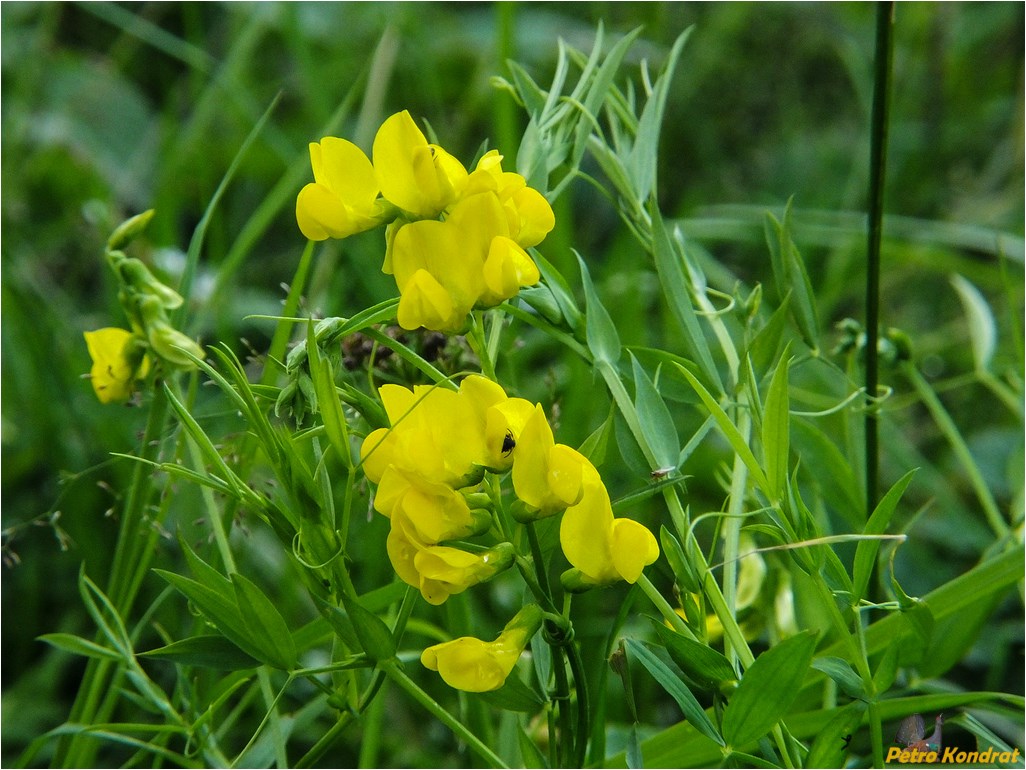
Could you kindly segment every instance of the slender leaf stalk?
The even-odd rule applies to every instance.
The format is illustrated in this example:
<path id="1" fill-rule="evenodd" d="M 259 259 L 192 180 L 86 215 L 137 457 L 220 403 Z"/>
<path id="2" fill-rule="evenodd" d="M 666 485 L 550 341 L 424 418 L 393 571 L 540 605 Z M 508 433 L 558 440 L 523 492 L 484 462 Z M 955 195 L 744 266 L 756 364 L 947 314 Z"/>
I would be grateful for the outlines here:
<path id="1" fill-rule="evenodd" d="M 878 389 L 878 342 L 880 318 L 880 257 L 888 132 L 888 119 L 893 51 L 892 32 L 894 20 L 894 2 L 878 2 L 876 9 L 876 35 L 873 96 L 871 122 L 869 217 L 866 274 L 866 318 L 865 375 L 867 406 L 865 421 L 866 491 L 867 518 L 876 505 L 878 494 L 879 459 L 878 417 L 874 404 Z"/>

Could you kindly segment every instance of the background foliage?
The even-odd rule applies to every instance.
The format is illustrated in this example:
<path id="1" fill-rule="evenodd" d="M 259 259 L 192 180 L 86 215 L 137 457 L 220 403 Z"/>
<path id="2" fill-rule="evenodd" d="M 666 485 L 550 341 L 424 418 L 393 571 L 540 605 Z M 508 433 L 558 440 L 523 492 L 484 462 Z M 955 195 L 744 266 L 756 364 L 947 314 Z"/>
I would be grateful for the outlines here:
<path id="1" fill-rule="evenodd" d="M 241 356 L 266 350 L 272 327 L 245 315 L 277 312 L 303 245 L 293 214 L 294 194 L 309 175 L 306 144 L 326 134 L 349 136 L 366 147 L 382 117 L 404 108 L 427 119 L 448 150 L 469 160 L 485 136 L 512 158 L 527 118 L 490 80 L 514 57 L 542 84 L 550 81 L 559 38 L 588 51 L 599 20 L 613 36 L 644 26 L 626 69 L 638 83 L 637 59 L 647 57 L 658 68 L 679 32 L 695 24 L 670 91 L 661 141 L 659 202 L 699 251 L 715 288 L 772 282 L 762 218 L 794 199 L 794 235 L 810 272 L 823 330 L 861 310 L 873 28 L 869 4 L 567 3 L 525 4 L 53 4 L 15 3 L 2 8 L 3 549 L 3 762 L 65 718 L 84 663 L 35 641 L 38 635 L 61 630 L 90 636 L 92 626 L 75 588 L 80 563 L 102 585 L 117 529 L 110 512 L 133 469 L 109 453 L 134 451 L 143 427 L 143 410 L 99 406 L 82 374 L 90 369 L 81 331 L 110 324 L 117 300 L 100 258 L 110 228 L 128 215 L 154 206 L 147 256 L 173 279 L 193 231 L 238 147 L 277 93 L 282 99 L 210 223 L 190 334 L 232 342 Z M 1022 414 L 998 405 L 975 372 L 980 338 L 949 276 L 958 272 L 980 289 L 998 332 L 989 371 L 1021 384 L 1023 283 L 1023 5 L 926 3 L 898 7 L 882 294 L 883 322 L 910 335 L 917 364 L 942 397 L 1001 510 L 1022 511 Z M 901 524 L 911 537 L 899 552 L 896 571 L 908 593 L 919 596 L 973 566 L 993 540 L 964 468 L 908 381 L 888 372 L 890 432 L 884 438 L 883 484 L 888 487 L 913 466 L 920 469 L 907 493 Z M 675 348 L 672 323 L 663 323 L 659 283 L 609 200 L 578 183 L 557 204 L 557 228 L 542 251 L 566 275 L 577 275 L 572 246 L 584 257 L 625 345 Z M 562 356 L 546 340 L 528 339 L 504 360 L 504 382 L 525 397 L 555 405 L 560 441 L 577 446 L 604 420 L 609 408 L 585 363 Z M 941 686 L 1023 693 L 1022 605 L 1015 596 L 999 606 L 970 646 L 956 651 Z M 323 247 L 306 301 L 307 311 L 347 316 L 395 292 L 379 270 L 379 242 L 359 238 Z M 380 756 L 400 767 L 454 763 L 445 730 L 398 709 Z M 271 586 L 286 618 L 308 613 L 275 546 L 254 522 L 239 522 L 239 559 Z M 688 500 L 693 511 L 719 510 L 724 493 L 717 476 L 729 453 L 726 444 L 688 459 Z M 195 520 L 199 493 L 177 488 L 168 525 L 198 544 L 207 534 Z M 683 394 L 671 403 L 684 436 L 702 421 Z M 590 596 L 598 634 L 618 601 L 612 592 Z M 374 586 L 387 580 L 389 566 L 368 557 L 359 581 Z M 626 460 L 612 476 L 622 489 L 637 485 L 646 473 Z M 154 565 L 181 565 L 181 553 L 169 530 Z M 229 431 L 233 422 L 213 399 L 204 419 Z M 671 700 L 652 690 L 668 725 L 680 719 Z M 823 461 L 821 484 L 829 489 L 833 473 L 854 472 Z M 363 535 L 381 540 L 380 522 L 371 521 Z M 360 746 L 356 733 L 344 744 L 354 761 Z M 164 587 L 155 579 L 143 589 L 153 596 Z"/>

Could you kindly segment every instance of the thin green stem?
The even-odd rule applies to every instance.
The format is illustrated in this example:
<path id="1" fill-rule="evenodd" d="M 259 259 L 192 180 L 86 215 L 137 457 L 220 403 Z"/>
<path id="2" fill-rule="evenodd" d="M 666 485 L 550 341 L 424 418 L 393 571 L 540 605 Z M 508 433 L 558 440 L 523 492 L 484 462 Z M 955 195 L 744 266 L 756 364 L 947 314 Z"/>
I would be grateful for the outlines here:
<path id="1" fill-rule="evenodd" d="M 636 584 L 652 603 L 666 622 L 671 625 L 674 630 L 694 641 L 698 641 L 695 635 L 683 620 L 654 586 L 643 572 Z"/>
<path id="2" fill-rule="evenodd" d="M 893 50 L 892 33 L 894 18 L 894 2 L 878 2 L 876 9 L 876 29 L 874 81 L 871 122 L 869 216 L 866 277 L 866 315 L 865 378 L 867 401 L 865 424 L 866 490 L 867 518 L 875 507 L 878 497 L 879 457 L 878 416 L 873 403 L 878 387 L 878 339 L 880 319 L 880 257 L 888 132 L 888 117 Z"/>
<path id="3" fill-rule="evenodd" d="M 301 299 L 312 264 L 315 241 L 308 241 L 301 257 L 292 281 L 289 287 L 289 291 L 282 312 L 284 318 L 296 317 Z M 284 320 L 278 323 L 273 336 L 267 357 L 267 361 L 261 377 L 260 384 L 265 385 L 273 383 L 278 371 L 272 362 L 284 360 L 287 347 L 293 331 L 293 324 Z"/>
<path id="4" fill-rule="evenodd" d="M 448 727 L 459 738 L 464 741 L 471 750 L 492 767 L 505 769 L 509 766 L 464 725 L 445 709 L 407 675 L 396 659 L 379 662 L 379 666 L 389 679 L 394 682 L 437 719 Z"/>
<path id="5" fill-rule="evenodd" d="M 994 497 L 957 426 L 930 385 L 914 365 L 905 362 L 902 366 L 902 371 L 910 381 L 924 404 L 929 411 L 960 462 L 979 501 L 989 525 L 998 538 L 1008 535 L 1009 527 Z"/>

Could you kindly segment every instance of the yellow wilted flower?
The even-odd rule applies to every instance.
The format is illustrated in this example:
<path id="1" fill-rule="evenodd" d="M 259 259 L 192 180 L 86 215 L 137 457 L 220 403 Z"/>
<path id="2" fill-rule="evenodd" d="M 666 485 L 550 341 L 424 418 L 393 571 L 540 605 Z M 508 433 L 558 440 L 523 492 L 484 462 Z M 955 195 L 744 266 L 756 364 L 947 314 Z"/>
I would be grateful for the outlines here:
<path id="1" fill-rule="evenodd" d="M 149 370 L 149 361 L 145 354 L 145 343 L 136 335 L 124 329 L 109 327 L 85 332 L 84 336 L 88 350 L 93 362 L 90 373 L 91 384 L 99 400 L 103 403 L 121 402 L 130 398 L 135 389 L 136 381 L 145 377 Z"/>
<path id="2" fill-rule="evenodd" d="M 469 692 L 484 692 L 499 689 L 505 682 L 523 651 L 540 626 L 543 618 L 541 609 L 534 604 L 521 609 L 494 641 L 488 642 L 472 637 L 463 637 L 427 648 L 421 654 L 421 662 L 425 667 L 439 672 L 445 682 L 453 688 Z"/>

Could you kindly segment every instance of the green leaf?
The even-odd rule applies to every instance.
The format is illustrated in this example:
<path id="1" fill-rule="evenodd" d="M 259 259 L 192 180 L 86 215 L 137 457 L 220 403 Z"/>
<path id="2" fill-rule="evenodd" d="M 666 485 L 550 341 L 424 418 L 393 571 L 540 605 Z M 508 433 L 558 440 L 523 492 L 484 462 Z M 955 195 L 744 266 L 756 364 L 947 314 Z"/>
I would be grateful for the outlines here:
<path id="1" fill-rule="evenodd" d="M 817 639 L 815 633 L 806 631 L 783 641 L 760 655 L 744 674 L 737 689 L 732 696 L 724 712 L 722 722 L 723 735 L 730 747 L 743 747 L 763 736 L 786 715 L 788 709 L 795 698 L 811 662 Z"/>
<path id="2" fill-rule="evenodd" d="M 638 725 L 636 722 L 631 725 L 628 735 L 626 751 L 626 761 L 627 767 L 633 770 L 644 768 L 645 767 L 638 734 Z"/>
<path id="3" fill-rule="evenodd" d="M 838 768 L 846 766 L 847 740 L 858 730 L 866 710 L 866 704 L 861 701 L 856 701 L 836 711 L 830 720 L 816 736 L 804 764 L 807 768 Z"/>
<path id="4" fill-rule="evenodd" d="M 594 288 L 586 265 L 579 253 L 575 252 L 579 263 L 586 301 L 586 341 L 596 363 L 604 362 L 614 366 L 620 357 L 621 345 L 615 324 L 602 304 Z"/>
<path id="5" fill-rule="evenodd" d="M 690 281 L 684 265 L 685 256 L 674 248 L 655 200 L 650 201 L 649 210 L 652 221 L 652 251 L 657 271 L 667 304 L 683 332 L 685 347 L 693 356 L 706 380 L 715 385 L 722 393 L 723 387 L 707 341 L 698 320 L 688 289 Z"/>
<path id="6" fill-rule="evenodd" d="M 724 745 L 724 740 L 692 693 L 676 674 L 645 645 L 633 639 L 626 639 L 626 647 L 642 664 L 670 696 L 677 702 L 688 721 L 703 734 L 720 745 Z"/>
<path id="7" fill-rule="evenodd" d="M 272 601 L 251 580 L 236 572 L 231 577 L 240 614 L 253 641 L 266 651 L 264 660 L 277 668 L 288 671 L 296 668 L 297 652 L 288 626 Z"/>
<path id="8" fill-rule="evenodd" d="M 532 249 L 531 254 L 547 287 L 558 305 L 563 318 L 571 330 L 575 331 L 580 327 L 582 320 L 582 314 L 575 301 L 570 287 L 562 273 L 536 250 Z"/>
<path id="9" fill-rule="evenodd" d="M 251 669 L 260 665 L 259 661 L 246 653 L 225 637 L 218 635 L 201 635 L 187 638 L 156 649 L 141 653 L 140 656 L 170 661 L 177 664 L 203 667 L 227 671 Z"/>
<path id="10" fill-rule="evenodd" d="M 678 584 L 685 591 L 691 593 L 698 593 L 701 589 L 701 582 L 691 562 L 687 559 L 680 543 L 674 535 L 664 526 L 660 526 L 660 537 L 661 549 L 667 560 Z"/>
<path id="11" fill-rule="evenodd" d="M 785 348 L 771 380 L 763 408 L 762 443 L 766 475 L 769 486 L 767 492 L 772 503 L 780 503 L 787 482 L 790 445 L 790 419 L 788 389 L 788 378 L 789 362 L 787 358 L 788 348 Z"/>
<path id="12" fill-rule="evenodd" d="M 753 368 L 760 377 L 767 371 L 772 364 L 779 348 L 790 312 L 790 293 L 788 293 L 763 327 L 755 335 L 750 342 L 747 353 Z"/>
<path id="13" fill-rule="evenodd" d="M 98 659 L 123 660 L 122 656 L 116 651 L 81 637 L 67 633 L 49 633 L 36 638 L 60 650 L 74 654 Z"/>
<path id="14" fill-rule="evenodd" d="M 635 384 L 635 403 L 639 424 L 653 455 L 657 466 L 652 469 L 675 468 L 680 451 L 679 440 L 672 416 L 659 392 L 633 354 L 630 354 Z"/>
<path id="15" fill-rule="evenodd" d="M 661 128 L 669 89 L 682 49 L 693 27 L 689 27 L 678 36 L 671 49 L 662 72 L 657 81 L 639 119 L 637 135 L 627 163 L 627 167 L 633 184 L 633 188 L 637 201 L 643 204 L 648 200 L 656 185 L 656 171 Z"/>
<path id="16" fill-rule="evenodd" d="M 896 679 L 898 666 L 898 644 L 891 644 L 885 651 L 877 665 L 876 670 L 873 674 L 873 679 L 874 689 L 878 694 L 885 693 L 890 689 Z"/>
<path id="17" fill-rule="evenodd" d="M 961 275 L 955 274 L 950 277 L 950 282 L 957 292 L 967 318 L 975 367 L 978 372 L 987 371 L 995 352 L 997 340 L 997 330 L 994 316 L 988 303 L 976 287 Z"/>
<path id="18" fill-rule="evenodd" d="M 839 685 L 844 693 L 850 697 L 856 699 L 865 697 L 864 683 L 861 678 L 847 661 L 836 657 L 824 656 L 815 658 L 811 664 L 813 668 L 826 674 Z"/>
<path id="19" fill-rule="evenodd" d="M 227 638 L 247 654 L 262 662 L 267 662 L 259 645 L 252 643 L 248 629 L 234 601 L 229 598 L 232 594 L 215 590 L 203 584 L 172 572 L 157 569 L 153 570 L 186 597 L 200 612 L 209 621 Z"/>
<path id="20" fill-rule="evenodd" d="M 814 294 L 801 256 L 791 237 L 791 200 L 785 208 L 783 222 L 778 221 L 773 215 L 767 212 L 766 217 L 766 234 L 778 293 L 782 298 L 790 293 L 792 314 L 804 341 L 814 350 L 818 350 L 819 325 Z"/>
<path id="21" fill-rule="evenodd" d="M 509 676 L 502 687 L 493 691 L 468 696 L 471 702 L 478 701 L 483 705 L 487 705 L 500 710 L 513 711 L 533 714 L 538 712 L 546 703 L 546 699 L 533 689 L 529 687 L 515 674 Z"/>
<path id="22" fill-rule="evenodd" d="M 343 593 L 342 598 L 343 604 L 349 616 L 361 646 L 369 658 L 375 661 L 387 660 L 393 658 L 396 652 L 395 642 L 391 631 L 385 623 L 379 617 L 362 606 L 360 601 Z"/>
<path id="23" fill-rule="evenodd" d="M 614 429 L 614 420 L 616 412 L 615 405 L 611 404 L 609 413 L 605 421 L 594 431 L 585 440 L 577 450 L 586 457 L 597 467 L 601 466 L 606 456 L 610 435 Z"/>
<path id="24" fill-rule="evenodd" d="M 736 427 L 714 398 L 694 376 L 683 367 L 677 365 L 681 372 L 701 399 L 706 408 L 712 416 L 721 432 L 741 459 L 747 465 L 755 483 L 763 490 L 768 489 L 768 481 L 762 469 L 751 450 Z"/>
<path id="25" fill-rule="evenodd" d="M 694 683 L 706 690 L 718 692 L 722 683 L 737 680 L 737 674 L 725 656 L 708 646 L 688 638 L 654 621 L 654 627 L 659 640 L 666 649 L 671 658 Z"/>
<path id="26" fill-rule="evenodd" d="M 348 434 L 348 426 L 335 385 L 331 361 L 321 357 L 314 330 L 314 324 L 312 320 L 307 324 L 307 342 L 308 360 L 319 412 L 330 444 L 334 449 L 339 458 L 351 470 L 353 465 Z"/>
<path id="27" fill-rule="evenodd" d="M 867 521 L 862 534 L 868 535 L 879 535 L 885 532 L 899 501 L 916 471 L 912 470 L 899 479 L 879 502 Z M 865 596 L 880 546 L 880 540 L 863 540 L 858 543 L 853 565 L 853 589 L 852 604 L 857 605 Z"/>

